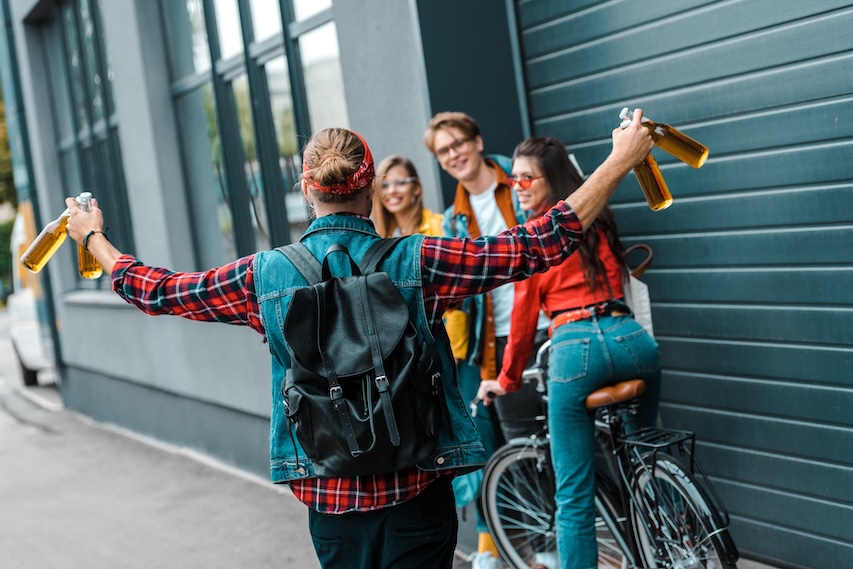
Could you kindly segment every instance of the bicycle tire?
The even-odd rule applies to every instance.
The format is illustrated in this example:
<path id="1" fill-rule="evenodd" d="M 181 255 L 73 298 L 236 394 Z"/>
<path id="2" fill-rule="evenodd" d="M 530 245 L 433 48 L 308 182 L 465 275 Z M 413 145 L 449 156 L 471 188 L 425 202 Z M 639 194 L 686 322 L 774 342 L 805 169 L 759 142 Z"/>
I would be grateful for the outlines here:
<path id="1" fill-rule="evenodd" d="M 634 474 L 634 495 L 636 499 L 631 506 L 635 538 L 640 560 L 648 568 L 736 569 L 737 550 L 727 528 L 723 527 L 704 492 L 691 475 L 681 464 L 671 457 L 658 454 L 654 462 L 650 454 L 643 458 L 644 463 L 638 466 Z M 637 504 L 645 511 L 638 511 Z"/>
<path id="2" fill-rule="evenodd" d="M 537 563 L 556 569 L 558 565 L 555 522 L 554 479 L 547 447 L 531 445 L 528 440 L 506 444 L 493 455 L 485 469 L 482 494 L 483 515 L 501 557 L 508 567 L 515 569 L 528 568 Z M 599 568 L 624 569 L 627 563 L 616 540 L 599 514 L 596 520 L 596 536 L 599 543 Z M 596 484 L 598 501 L 607 511 L 607 515 L 618 524 L 624 523 L 624 515 L 620 515 L 613 487 Z"/>

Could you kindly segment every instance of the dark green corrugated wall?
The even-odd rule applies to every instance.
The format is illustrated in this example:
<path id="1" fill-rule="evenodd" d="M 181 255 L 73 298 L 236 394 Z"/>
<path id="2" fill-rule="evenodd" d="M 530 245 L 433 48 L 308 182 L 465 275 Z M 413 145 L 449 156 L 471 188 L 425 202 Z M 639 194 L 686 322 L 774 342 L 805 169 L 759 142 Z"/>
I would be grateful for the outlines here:
<path id="1" fill-rule="evenodd" d="M 710 147 L 712 155 L 704 167 L 696 171 L 654 150 L 676 201 L 670 209 L 653 214 L 647 207 L 632 176 L 623 183 L 612 201 L 625 242 L 648 242 L 655 249 L 655 262 L 647 276 L 664 370 L 664 422 L 670 426 L 697 430 L 701 441 L 699 455 L 731 513 L 734 536 L 744 553 L 785 565 L 821 568 L 850 567 L 853 556 L 853 2 L 830 0 L 640 0 L 608 1 L 527 0 L 516 3 L 532 133 L 557 136 L 568 143 L 587 173 L 605 157 L 621 106 L 642 107 L 651 119 L 675 125 Z"/>

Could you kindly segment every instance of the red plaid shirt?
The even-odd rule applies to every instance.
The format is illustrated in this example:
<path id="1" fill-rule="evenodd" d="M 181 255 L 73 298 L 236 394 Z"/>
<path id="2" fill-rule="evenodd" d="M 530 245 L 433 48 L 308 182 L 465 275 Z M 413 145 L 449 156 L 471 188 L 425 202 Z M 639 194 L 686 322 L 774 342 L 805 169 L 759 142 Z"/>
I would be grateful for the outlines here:
<path id="1" fill-rule="evenodd" d="M 568 204 L 561 202 L 546 215 L 495 236 L 466 239 L 425 237 L 422 247 L 423 296 L 430 326 L 436 324 L 450 304 L 468 297 L 486 292 L 502 284 L 542 271 L 564 259 L 577 248 L 582 238 L 582 226 Z M 247 326 L 265 335 L 253 278 L 253 255 L 205 272 L 184 273 L 146 266 L 132 256 L 123 255 L 115 265 L 112 274 L 113 289 L 123 298 L 146 313 L 156 315 L 169 314 L 200 321 L 213 321 Z M 367 511 L 402 503 L 414 497 L 436 478 L 447 473 L 424 471 L 414 468 L 403 472 L 347 478 L 311 478 L 291 481 L 290 485 L 299 500 L 319 512 L 339 514 L 351 511 Z"/>

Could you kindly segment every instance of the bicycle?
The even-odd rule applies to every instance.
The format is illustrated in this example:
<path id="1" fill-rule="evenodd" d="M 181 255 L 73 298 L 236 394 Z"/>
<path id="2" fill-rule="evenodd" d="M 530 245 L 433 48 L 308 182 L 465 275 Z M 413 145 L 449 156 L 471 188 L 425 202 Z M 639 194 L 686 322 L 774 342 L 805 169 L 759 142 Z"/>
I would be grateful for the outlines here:
<path id="1" fill-rule="evenodd" d="M 735 569 L 739 554 L 728 530 L 729 517 L 722 503 L 695 457 L 695 433 L 659 428 L 631 429 L 631 418 L 638 409 L 637 398 L 646 390 L 643 380 L 634 379 L 593 391 L 586 400 L 586 408 L 596 414 L 596 435 L 603 454 L 604 467 L 596 466 L 596 535 L 599 547 L 599 567 L 626 569 L 640 567 L 676 569 Z M 523 373 L 523 381 L 535 381 L 542 400 L 543 414 L 535 418 L 543 424 L 541 432 L 526 438 L 514 439 L 496 451 L 485 467 L 482 497 L 484 517 L 503 560 L 512 568 L 544 567 L 557 569 L 554 492 L 555 486 L 550 457 L 550 440 L 547 430 L 546 358 L 549 340 L 538 350 L 535 364 Z M 686 457 L 687 467 L 675 456 Z"/>

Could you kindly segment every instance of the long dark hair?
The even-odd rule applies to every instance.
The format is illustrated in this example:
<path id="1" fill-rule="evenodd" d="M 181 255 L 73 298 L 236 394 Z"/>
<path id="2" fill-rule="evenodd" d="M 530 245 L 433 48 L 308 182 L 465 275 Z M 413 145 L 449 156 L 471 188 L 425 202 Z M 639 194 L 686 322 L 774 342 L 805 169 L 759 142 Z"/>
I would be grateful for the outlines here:
<path id="1" fill-rule="evenodd" d="M 565 198 L 583 184 L 584 179 L 570 160 L 567 148 L 560 140 L 553 137 L 531 137 L 518 144 L 513 153 L 513 160 L 523 156 L 536 161 L 550 188 L 550 194 L 533 215 L 541 215 L 560 200 Z M 587 231 L 578 251 L 586 285 L 593 291 L 603 284 L 612 295 L 605 268 L 597 253 L 600 241 L 600 230 L 603 232 L 610 248 L 620 265 L 623 274 L 627 274 L 627 268 L 623 246 L 620 241 L 613 212 L 609 207 L 605 207 Z"/>

